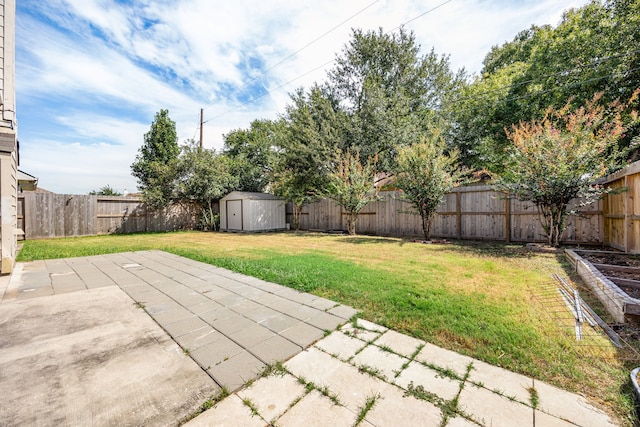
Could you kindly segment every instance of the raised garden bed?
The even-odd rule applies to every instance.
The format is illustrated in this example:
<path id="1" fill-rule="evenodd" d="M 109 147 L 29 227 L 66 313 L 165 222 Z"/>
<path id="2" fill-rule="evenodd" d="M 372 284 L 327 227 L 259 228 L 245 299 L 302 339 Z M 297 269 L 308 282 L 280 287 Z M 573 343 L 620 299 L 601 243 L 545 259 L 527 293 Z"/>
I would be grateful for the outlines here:
<path id="1" fill-rule="evenodd" d="M 640 319 L 640 257 L 636 255 L 631 255 L 607 251 L 565 250 L 567 255 L 584 281 L 589 285 L 616 321 L 621 323 L 629 320 L 630 316 L 635 320 Z"/>

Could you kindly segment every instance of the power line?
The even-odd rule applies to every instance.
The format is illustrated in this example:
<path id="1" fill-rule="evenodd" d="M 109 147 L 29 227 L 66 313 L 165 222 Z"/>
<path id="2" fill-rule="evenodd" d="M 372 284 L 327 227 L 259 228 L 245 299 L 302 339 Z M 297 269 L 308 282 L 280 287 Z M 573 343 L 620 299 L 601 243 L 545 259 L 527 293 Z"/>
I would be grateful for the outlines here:
<path id="1" fill-rule="evenodd" d="M 214 120 L 238 109 L 242 108 L 242 107 L 260 99 L 267 95 L 304 77 L 318 70 L 335 61 L 336 60 L 331 60 L 305 73 L 274 88 L 244 102 L 239 105 L 216 116 L 211 119 L 204 122 L 205 123 L 211 120 Z"/>
<path id="2" fill-rule="evenodd" d="M 226 96 L 227 100 L 231 96 L 263 76 L 268 72 L 292 58 L 305 49 L 309 47 L 329 34 L 344 24 L 362 13 L 381 0 L 375 0 L 364 8 L 352 15 L 302 47 L 264 71 Z M 263 94 L 229 110 L 211 119 L 214 120 L 238 109 L 249 103 L 261 98 L 272 92 L 269 91 Z M 332 60 L 286 83 L 277 87 L 276 90 L 311 73 L 333 61 Z M 194 132 L 193 138 L 194 140 L 199 128 L 205 123 L 209 122 L 209 120 L 203 121 L 200 118 Z M 203 108 L 206 110 L 214 104 L 212 103 Z"/>
<path id="3" fill-rule="evenodd" d="M 403 23 L 388 32 L 392 32 L 416 20 L 432 12 L 449 3 L 454 0 L 447 0 L 442 3 L 423 13 Z"/>
<path id="4" fill-rule="evenodd" d="M 254 102 L 275 91 L 316 71 L 336 61 L 332 59 L 295 78 L 272 89 L 260 95 L 250 99 L 237 106 L 222 113 L 204 122 L 205 123 L 219 118 L 244 106 Z M 387 34 L 434 11 L 454 0 L 446 0 L 438 5 L 403 23 L 391 30 L 387 32 Z M 370 5 L 358 13 L 360 13 L 370 7 Z"/>
<path id="5" fill-rule="evenodd" d="M 344 20 L 302 47 L 265 70 L 257 76 L 253 78 L 227 95 L 227 98 L 241 90 L 265 75 L 270 71 L 294 57 L 301 52 L 323 38 L 337 29 L 349 21 L 362 13 L 381 0 L 376 0 L 364 8 Z M 213 104 L 209 104 L 205 109 L 209 108 Z"/>

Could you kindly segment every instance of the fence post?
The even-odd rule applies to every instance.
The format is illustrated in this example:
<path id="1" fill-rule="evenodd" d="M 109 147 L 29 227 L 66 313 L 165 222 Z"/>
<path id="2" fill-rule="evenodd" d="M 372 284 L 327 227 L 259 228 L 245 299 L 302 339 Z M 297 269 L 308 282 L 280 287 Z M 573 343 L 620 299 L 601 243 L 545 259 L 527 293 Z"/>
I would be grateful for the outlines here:
<path id="1" fill-rule="evenodd" d="M 461 212 L 461 192 L 456 189 L 456 228 L 457 232 L 456 234 L 457 240 L 461 240 L 462 234 L 461 229 L 462 225 Z"/>
<path id="2" fill-rule="evenodd" d="M 507 191 L 507 193 L 505 193 L 505 239 L 506 243 L 510 243 L 511 241 L 511 217 L 510 200 L 510 195 Z"/>

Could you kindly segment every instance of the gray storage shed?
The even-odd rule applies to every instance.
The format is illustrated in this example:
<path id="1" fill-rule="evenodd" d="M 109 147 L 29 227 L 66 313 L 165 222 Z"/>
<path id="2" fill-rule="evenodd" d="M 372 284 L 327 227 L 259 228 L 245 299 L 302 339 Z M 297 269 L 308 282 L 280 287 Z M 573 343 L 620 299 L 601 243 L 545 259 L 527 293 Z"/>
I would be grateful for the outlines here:
<path id="1" fill-rule="evenodd" d="M 285 211 L 286 201 L 279 197 L 264 193 L 243 192 L 233 191 L 220 200 L 220 231 L 227 231 L 251 232 L 266 231 L 286 230 L 286 215 Z"/>

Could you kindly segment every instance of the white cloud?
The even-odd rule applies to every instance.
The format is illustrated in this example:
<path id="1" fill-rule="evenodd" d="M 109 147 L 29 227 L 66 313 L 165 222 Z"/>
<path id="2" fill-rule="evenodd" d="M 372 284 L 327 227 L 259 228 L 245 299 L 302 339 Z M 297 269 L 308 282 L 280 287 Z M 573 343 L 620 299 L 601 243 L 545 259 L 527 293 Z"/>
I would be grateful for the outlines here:
<path id="1" fill-rule="evenodd" d="M 24 120 L 20 130 L 22 146 L 22 168 L 39 177 L 42 186 L 56 191 L 85 192 L 109 184 L 120 189 L 133 187 L 129 167 L 157 110 L 167 107 L 177 124 L 180 141 L 197 135 L 199 109 L 205 106 L 205 146 L 219 149 L 222 145 L 222 134 L 247 125 L 256 118 L 276 118 L 289 100 L 287 92 L 323 80 L 331 61 L 349 39 L 352 27 L 390 30 L 444 2 L 411 0 L 379 1 L 370 0 L 301 2 L 290 0 L 237 0 L 233 1 L 179 0 L 119 2 L 107 0 L 53 0 L 42 2 L 26 0 L 18 3 L 18 119 L 38 116 L 38 120 Z M 587 0 L 554 1 L 454 0 L 408 24 L 406 29 L 413 30 L 425 53 L 433 46 L 438 53 L 450 54 L 453 67 L 478 72 L 489 47 L 513 39 L 517 32 L 535 24 L 558 24 L 563 9 L 584 5 Z M 367 9 L 272 70 L 265 71 L 343 21 L 365 8 Z M 260 86 L 274 92 L 241 107 L 237 98 L 249 99 L 253 89 Z"/>

